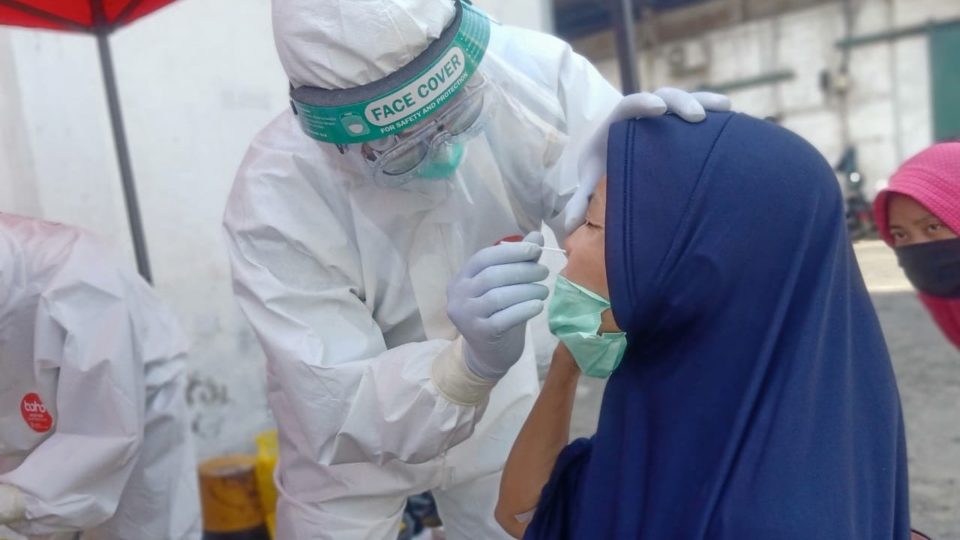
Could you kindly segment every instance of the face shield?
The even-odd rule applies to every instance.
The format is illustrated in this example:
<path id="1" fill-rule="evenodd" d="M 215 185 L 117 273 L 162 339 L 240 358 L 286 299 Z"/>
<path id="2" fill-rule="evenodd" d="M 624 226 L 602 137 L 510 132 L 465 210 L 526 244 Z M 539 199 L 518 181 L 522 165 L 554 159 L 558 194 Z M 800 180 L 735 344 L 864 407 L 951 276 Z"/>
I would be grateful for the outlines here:
<path id="1" fill-rule="evenodd" d="M 402 183 L 412 176 L 439 177 L 451 175 L 463 153 L 462 139 L 479 132 L 494 100 L 486 89 L 488 81 L 476 71 L 486 51 L 490 35 L 489 20 L 480 12 L 457 1 L 455 18 L 441 35 L 410 63 L 383 79 L 349 89 L 332 90 L 303 86 L 291 90 L 291 104 L 305 133 L 318 141 L 335 144 L 343 154 L 349 148 L 358 147 L 372 177 L 387 185 Z"/>
<path id="2" fill-rule="evenodd" d="M 458 93 L 456 97 L 420 124 L 395 135 L 360 144 L 360 151 L 372 176 L 378 184 L 389 186 L 399 185 L 413 178 L 436 179 L 447 178 L 452 175 L 464 154 L 464 143 L 481 131 L 496 107 L 498 93 L 491 91 L 490 84 L 481 73 L 476 73 Z"/>

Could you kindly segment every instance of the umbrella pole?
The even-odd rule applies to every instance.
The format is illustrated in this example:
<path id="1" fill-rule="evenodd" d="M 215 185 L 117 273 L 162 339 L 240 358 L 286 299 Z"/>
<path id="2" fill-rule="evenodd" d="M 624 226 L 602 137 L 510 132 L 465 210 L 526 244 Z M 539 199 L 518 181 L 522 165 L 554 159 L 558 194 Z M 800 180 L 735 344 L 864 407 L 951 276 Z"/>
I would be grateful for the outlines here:
<path id="1" fill-rule="evenodd" d="M 637 56 L 634 33 L 635 24 L 632 0 L 612 0 L 612 13 L 621 81 L 621 92 L 625 95 L 638 92 L 640 87 Z"/>
<path id="2" fill-rule="evenodd" d="M 152 283 L 152 278 L 137 197 L 129 153 L 124 129 L 108 35 L 104 30 L 96 34 L 98 48 L 115 144 L 129 224 L 136 260 L 138 271 L 147 282 Z"/>

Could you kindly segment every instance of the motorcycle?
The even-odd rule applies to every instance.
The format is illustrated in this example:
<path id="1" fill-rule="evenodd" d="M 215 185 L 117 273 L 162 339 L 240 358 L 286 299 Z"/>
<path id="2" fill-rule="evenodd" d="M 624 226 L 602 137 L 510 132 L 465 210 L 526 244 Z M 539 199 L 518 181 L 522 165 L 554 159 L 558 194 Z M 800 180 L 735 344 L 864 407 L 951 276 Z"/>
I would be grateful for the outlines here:
<path id="1" fill-rule="evenodd" d="M 856 147 L 851 145 L 847 147 L 835 166 L 834 169 L 839 179 L 844 198 L 844 208 L 847 228 L 851 241 L 878 238 L 871 201 L 865 197 L 864 188 L 866 181 L 864 175 L 859 171 Z"/>

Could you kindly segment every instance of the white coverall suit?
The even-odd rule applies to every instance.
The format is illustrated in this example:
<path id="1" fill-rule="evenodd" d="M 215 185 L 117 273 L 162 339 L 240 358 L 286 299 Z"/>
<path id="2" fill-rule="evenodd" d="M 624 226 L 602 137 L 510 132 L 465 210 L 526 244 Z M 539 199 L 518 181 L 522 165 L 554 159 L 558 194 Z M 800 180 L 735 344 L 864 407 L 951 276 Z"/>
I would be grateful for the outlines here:
<path id="1" fill-rule="evenodd" d="M 544 34 L 492 24 L 489 46 L 479 71 L 496 83 L 499 105 L 481 134 L 466 142 L 466 154 L 452 180 L 415 180 L 399 188 L 379 187 L 365 178 L 365 168 L 357 151 L 341 155 L 333 144 L 321 144 L 304 134 L 291 111 L 284 112 L 257 135 L 242 163 L 226 209 L 224 223 L 237 298 L 267 354 L 269 399 L 280 435 L 278 533 L 283 540 L 395 539 L 406 496 L 432 489 L 450 540 L 507 538 L 493 516 L 502 466 L 539 389 L 529 334 L 524 355 L 482 403 L 452 403 L 431 380 L 433 365 L 443 357 L 462 354 L 462 339 L 446 315 L 446 285 L 469 256 L 507 236 L 539 230 L 544 220 L 557 214 L 576 188 L 576 175 L 557 173 L 568 135 L 590 134 L 622 97 L 589 63 L 560 40 Z"/>
<path id="2" fill-rule="evenodd" d="M 199 539 L 201 534 L 195 457 L 191 443 L 185 399 L 183 365 L 186 344 L 177 324 L 146 283 L 120 263 L 110 250 L 92 235 L 70 227 L 0 213 L 0 488 L 19 493 L 25 517 L 7 526 L 31 538 L 73 537 L 80 530 L 82 539 L 137 540 Z"/>

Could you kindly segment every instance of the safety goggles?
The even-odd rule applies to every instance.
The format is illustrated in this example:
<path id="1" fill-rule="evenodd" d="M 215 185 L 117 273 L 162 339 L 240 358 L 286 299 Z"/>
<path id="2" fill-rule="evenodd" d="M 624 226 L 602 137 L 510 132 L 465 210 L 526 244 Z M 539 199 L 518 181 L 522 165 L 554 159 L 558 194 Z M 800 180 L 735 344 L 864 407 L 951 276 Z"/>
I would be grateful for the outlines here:
<path id="1" fill-rule="evenodd" d="M 453 100 L 445 105 L 428 119 L 420 124 L 397 134 L 360 144 L 360 151 L 374 178 L 389 185 L 398 183 L 416 173 L 420 167 L 430 162 L 437 153 L 447 145 L 463 142 L 481 131 L 496 104 L 496 94 L 489 91 L 490 85 L 479 71 L 464 86 Z"/>

